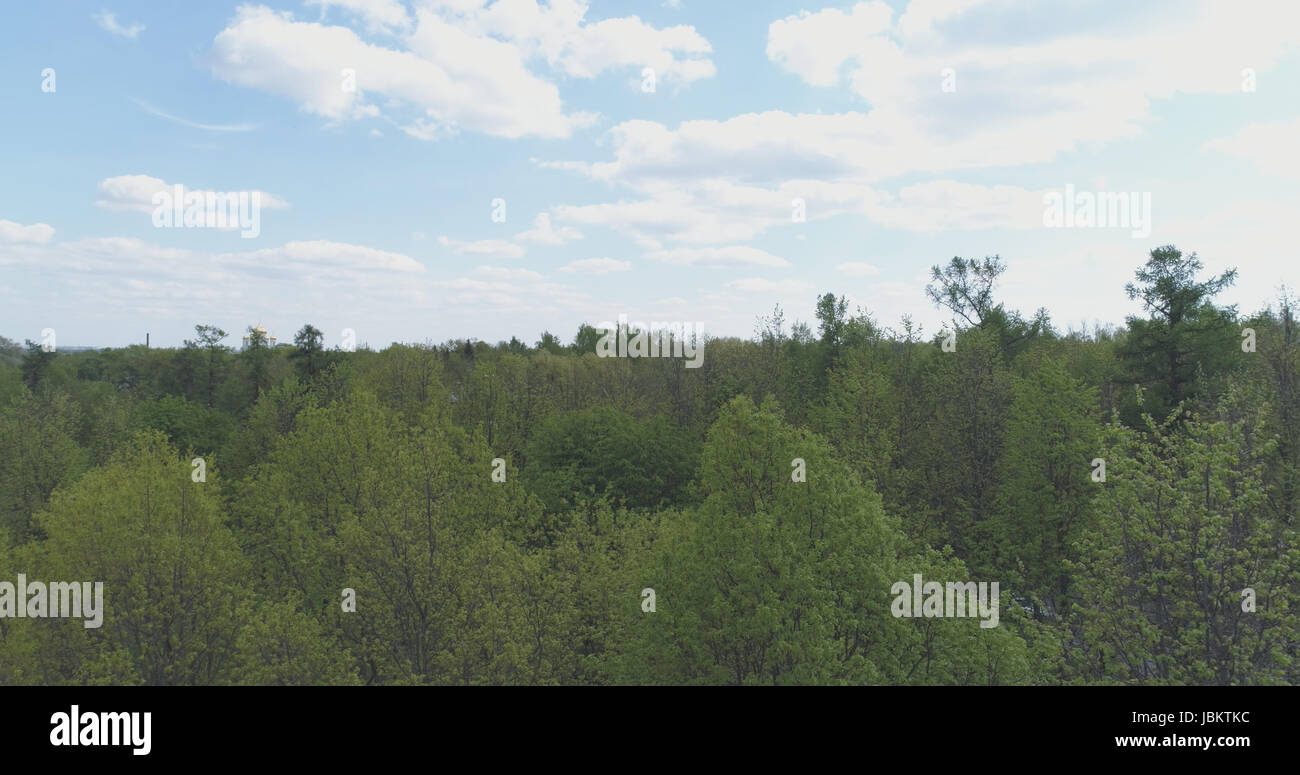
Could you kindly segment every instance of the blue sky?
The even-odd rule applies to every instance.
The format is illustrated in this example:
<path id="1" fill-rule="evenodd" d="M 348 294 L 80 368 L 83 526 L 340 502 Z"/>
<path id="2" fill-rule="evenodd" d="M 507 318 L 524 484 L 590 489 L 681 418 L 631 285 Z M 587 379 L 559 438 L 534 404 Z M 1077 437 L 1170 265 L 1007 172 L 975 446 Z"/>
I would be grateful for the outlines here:
<path id="1" fill-rule="evenodd" d="M 713 334 L 750 336 L 756 316 L 781 303 L 788 319 L 810 320 L 816 295 L 832 290 L 891 326 L 907 314 L 933 333 L 946 318 L 923 295 L 929 265 L 997 253 L 1009 264 L 999 297 L 1024 311 L 1046 306 L 1059 328 L 1120 321 L 1135 308 L 1121 290 L 1153 246 L 1171 243 L 1200 254 L 1209 271 L 1238 266 L 1241 279 L 1223 300 L 1253 312 L 1300 280 L 1292 222 L 1300 207 L 1300 4 L 1284 0 L 1150 2 L 946 0 L 847 3 L 473 0 L 316 0 L 273 4 L 135 2 L 26 4 L 7 9 L 0 42 L 4 174 L 0 188 L 0 335 L 35 340 L 49 327 L 64 345 L 178 344 L 204 322 L 237 334 L 257 321 L 284 338 L 311 321 L 336 345 L 343 328 L 355 329 L 359 342 L 534 339 L 545 329 L 569 340 L 580 323 L 617 319 L 700 322 Z M 263 192 L 256 237 L 226 228 L 156 228 L 152 195 L 179 183 L 189 191 Z M 1043 197 L 1068 185 L 1077 191 L 1150 193 L 1150 233 L 1136 238 L 1128 227 L 1048 228 Z M 505 201 L 505 221 L 492 219 L 497 199 Z"/>

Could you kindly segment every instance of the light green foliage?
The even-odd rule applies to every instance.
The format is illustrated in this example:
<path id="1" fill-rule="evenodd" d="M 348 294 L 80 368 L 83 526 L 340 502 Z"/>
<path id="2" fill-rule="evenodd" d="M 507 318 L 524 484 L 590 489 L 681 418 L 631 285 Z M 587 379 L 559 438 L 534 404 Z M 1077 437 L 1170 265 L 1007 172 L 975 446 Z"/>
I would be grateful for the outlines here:
<path id="1" fill-rule="evenodd" d="M 277 686 L 345 685 L 360 683 L 346 649 L 342 648 L 335 637 L 313 617 L 301 611 L 290 601 L 263 604 L 247 611 L 247 619 L 240 631 L 235 646 L 231 674 L 234 682 L 242 685 Z"/>
<path id="2" fill-rule="evenodd" d="M 1077 668 L 1086 679 L 1127 683 L 1188 684 L 1284 683 L 1293 660 L 1297 598 L 1296 569 L 1300 564 L 1295 525 L 1271 519 L 1265 509 L 1264 461 L 1275 451 L 1276 440 L 1263 429 L 1266 408 L 1233 391 L 1207 416 L 1191 416 L 1181 430 L 1149 420 L 1149 434 L 1112 426 L 1107 454 L 1109 478 L 1098 499 L 1098 527 L 1081 539 L 1081 558 L 1075 569 L 1081 578 L 1082 604 L 1075 626 Z M 1257 611 L 1243 611 L 1241 592 L 1250 587 L 1258 593 Z"/>
<path id="3" fill-rule="evenodd" d="M 644 670 L 660 682 L 752 684 L 897 682 L 980 682 L 1017 679 L 1026 670 L 1022 644 L 1006 632 L 980 631 L 974 620 L 949 621 L 897 619 L 890 612 L 889 588 L 897 580 L 923 570 L 919 561 L 905 557 L 897 525 L 884 514 L 878 497 L 814 435 L 787 426 L 773 403 L 757 408 L 745 398 L 737 398 L 710 432 L 700 469 L 705 503 L 667 524 L 660 564 L 650 572 L 657 579 L 662 611 L 638 621 Z M 791 459 L 802 456 L 809 468 L 808 482 L 791 482 Z M 949 563 L 948 577 L 966 578 L 960 563 Z"/>
<path id="4" fill-rule="evenodd" d="M 788 321 L 779 307 L 757 322 L 755 339 L 708 338 L 695 369 L 676 358 L 598 358 L 598 331 L 584 324 L 570 347 L 548 332 L 493 344 L 470 340 L 330 351 L 313 325 L 274 349 L 257 334 L 236 354 L 225 331 L 203 324 L 183 349 L 132 347 L 53 354 L 0 339 L 0 577 L 104 582 L 104 626 L 87 630 L 80 620 L 0 618 L 0 684 L 482 685 L 733 684 L 1293 684 L 1300 680 L 1300 340 L 1291 299 L 1244 318 L 1211 300 L 1234 276 L 1198 280 L 1197 260 L 1170 247 L 1155 250 L 1129 290 L 1147 309 L 1122 327 L 1056 333 L 1042 309 L 1030 319 L 997 300 L 1002 259 L 957 259 L 932 271 L 929 299 L 952 314 L 955 349 L 906 317 L 892 330 L 832 292 L 817 296 L 814 322 Z M 996 627 L 978 611 L 959 616 L 902 615 L 894 588 L 919 576 L 927 582 L 1000 586 Z M 192 479 L 191 455 L 205 458 L 205 482 Z M 1093 481 L 1093 458 L 1105 459 L 1106 481 Z M 1253 329 L 1255 351 L 1241 349 L 1243 326 Z"/>
<path id="5" fill-rule="evenodd" d="M 45 538 L 24 547 L 19 559 L 31 578 L 103 582 L 103 622 L 101 628 L 84 628 L 81 619 L 29 620 L 24 624 L 39 627 L 41 671 L 45 680 L 56 683 L 135 683 L 169 685 L 219 682 L 226 672 L 246 595 L 247 568 L 224 518 L 217 471 L 209 467 L 206 484 L 192 483 L 190 466 L 158 432 L 139 433 L 111 459 L 56 494 L 34 521 Z"/>

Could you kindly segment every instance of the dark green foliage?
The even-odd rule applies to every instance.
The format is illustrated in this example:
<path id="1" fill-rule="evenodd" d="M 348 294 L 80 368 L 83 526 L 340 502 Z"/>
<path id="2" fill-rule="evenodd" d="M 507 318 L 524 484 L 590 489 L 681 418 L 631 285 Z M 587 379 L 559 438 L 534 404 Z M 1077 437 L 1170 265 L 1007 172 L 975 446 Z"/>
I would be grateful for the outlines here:
<path id="1" fill-rule="evenodd" d="M 54 360 L 58 356 L 53 349 L 47 350 L 38 343 L 27 340 L 26 349 L 21 365 L 21 372 L 23 381 L 29 389 L 35 390 L 49 373 Z"/>
<path id="2" fill-rule="evenodd" d="M 132 427 L 136 429 L 155 429 L 163 432 L 172 443 L 181 449 L 203 454 L 210 454 L 222 448 L 237 424 L 230 416 L 176 396 L 164 396 L 158 399 L 143 401 L 136 405 L 132 413 Z"/>
<path id="3" fill-rule="evenodd" d="M 323 343 L 323 333 L 308 323 L 296 333 L 294 340 L 294 350 L 291 356 L 298 364 L 302 375 L 309 380 L 324 366 L 325 354 Z"/>
<path id="4" fill-rule="evenodd" d="M 539 425 L 526 449 L 527 466 L 523 474 L 526 487 L 539 496 L 549 509 L 558 510 L 587 495 L 603 496 L 632 508 L 649 508 L 682 502 L 696 463 L 695 446 L 684 432 L 661 415 L 644 424 L 625 413 L 609 408 L 595 408 L 554 414 Z"/>
<path id="5" fill-rule="evenodd" d="M 1232 368 L 1239 352 L 1240 334 L 1234 309 L 1214 307 L 1212 298 L 1235 281 L 1236 270 L 1228 270 L 1218 277 L 1200 281 L 1196 276 L 1203 266 L 1194 253 L 1185 255 L 1172 245 L 1152 250 L 1148 262 L 1136 271 L 1137 282 L 1126 285 L 1128 297 L 1141 300 L 1150 319 L 1130 318 L 1128 335 L 1118 353 L 1128 366 L 1127 380 L 1146 389 L 1141 410 L 1159 417 L 1166 415 L 1186 399 L 1196 396 L 1208 379 Z M 1124 418 L 1131 424 L 1139 424 L 1137 417 L 1138 406 L 1129 405 Z"/>

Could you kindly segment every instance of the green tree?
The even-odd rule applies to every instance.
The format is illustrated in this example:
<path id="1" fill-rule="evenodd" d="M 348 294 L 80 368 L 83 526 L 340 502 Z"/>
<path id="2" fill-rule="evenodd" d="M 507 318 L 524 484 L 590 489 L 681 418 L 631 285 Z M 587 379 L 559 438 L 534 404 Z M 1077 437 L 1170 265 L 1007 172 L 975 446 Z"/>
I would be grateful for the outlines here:
<path id="1" fill-rule="evenodd" d="M 544 331 L 534 347 L 539 350 L 544 350 L 553 354 L 559 354 L 563 352 L 563 345 L 559 339 L 548 331 Z"/>
<path id="2" fill-rule="evenodd" d="M 954 257 L 946 267 L 936 265 L 931 268 L 931 282 L 925 289 L 927 296 L 936 306 L 950 310 L 955 316 L 953 322 L 957 329 L 969 327 L 996 333 L 1000 351 L 1013 355 L 1035 338 L 1051 331 L 1047 312 L 1041 308 L 1032 320 L 1025 320 L 1018 311 L 1007 311 L 1002 303 L 994 303 L 993 290 L 1006 268 L 1005 262 L 997 255 L 978 260 Z"/>
<path id="3" fill-rule="evenodd" d="M 185 340 L 185 348 L 203 354 L 206 376 L 206 405 L 209 409 L 213 408 L 218 377 L 229 348 L 220 343 L 229 335 L 219 327 L 207 325 L 195 325 L 197 340 Z"/>
<path id="4" fill-rule="evenodd" d="M 546 683 L 554 651 L 558 651 L 560 619 L 533 606 L 552 606 L 540 564 L 523 549 L 536 525 L 537 505 L 510 476 L 504 483 L 491 481 L 491 453 L 482 440 L 453 426 L 432 410 L 408 433 L 397 436 L 398 454 L 388 458 L 383 476 L 393 482 L 360 489 L 360 506 L 347 512 L 338 533 L 347 583 L 365 603 L 343 620 L 344 633 L 362 665 L 364 680 L 387 683 L 454 684 Z"/>
<path id="5" fill-rule="evenodd" d="M 604 334 L 604 332 L 585 323 L 580 326 L 573 343 L 573 348 L 578 354 L 587 353 L 595 353 L 598 342 Z"/>
<path id="6" fill-rule="evenodd" d="M 1080 562 L 1071 566 L 1083 595 L 1073 627 L 1075 669 L 1084 680 L 1136 684 L 1282 684 L 1292 669 L 1297 632 L 1295 568 L 1300 565 L 1295 528 L 1270 518 L 1265 508 L 1264 467 L 1277 442 L 1265 431 L 1264 408 L 1235 389 L 1228 392 L 1209 416 L 1189 415 L 1181 426 L 1171 421 L 1159 426 L 1149 417 L 1145 436 L 1117 425 L 1109 429 L 1106 484 L 1100 486 L 1097 528 L 1081 538 Z M 1243 604 L 1247 588 L 1257 596 L 1255 611 Z"/>
<path id="7" fill-rule="evenodd" d="M 294 343 L 295 348 L 291 358 L 299 362 L 301 366 L 303 376 L 308 379 L 314 377 L 317 371 L 321 368 L 325 353 L 323 343 L 324 336 L 322 332 L 310 324 L 306 324 L 295 334 Z"/>
<path id="8" fill-rule="evenodd" d="M 54 350 L 47 350 L 38 343 L 26 339 L 26 350 L 20 367 L 23 380 L 29 389 L 35 390 L 49 373 L 57 354 Z"/>
<path id="9" fill-rule="evenodd" d="M 832 459 L 825 444 L 811 434 L 785 426 L 774 403 L 758 408 L 746 397 L 734 399 L 710 432 L 701 463 L 701 488 L 706 498 L 699 510 L 678 520 L 657 545 L 664 546 L 662 565 L 648 572 L 643 585 L 657 590 L 658 613 L 637 623 L 644 675 L 657 682 L 772 684 L 869 681 L 879 677 L 870 660 L 883 632 L 896 622 L 886 613 L 896 539 L 873 492 L 859 485 L 853 473 Z M 801 457 L 808 470 L 807 482 L 792 482 L 792 460 Z"/>
<path id="10" fill-rule="evenodd" d="M 846 300 L 842 296 L 837 300 L 833 294 L 827 293 L 818 299 L 816 307 L 816 316 L 819 322 L 819 333 L 822 344 L 830 348 L 836 348 L 841 344 L 846 322 Z"/>
<path id="11" fill-rule="evenodd" d="M 216 469 L 208 467 L 205 482 L 192 482 L 191 467 L 158 431 L 140 433 L 110 460 L 54 494 L 49 505 L 34 518 L 46 539 L 29 547 L 33 578 L 98 581 L 103 583 L 103 622 L 100 628 L 85 628 L 79 619 L 50 621 L 41 655 L 45 680 L 51 683 L 89 683 L 183 685 L 219 683 L 226 679 L 239 622 L 246 613 L 246 567 L 225 521 Z"/>
<path id="12" fill-rule="evenodd" d="M 1001 474 L 995 514 L 990 521 L 991 544 L 996 554 L 988 569 L 1010 582 L 1020 601 L 1040 617 L 1058 616 L 1066 602 L 1075 595 L 1068 562 L 1075 559 L 1075 542 L 1091 526 L 1092 502 L 1099 488 L 1092 480 L 1091 462 L 1102 455 L 1099 425 L 1095 416 L 1097 401 L 1096 390 L 1071 377 L 1062 364 L 1049 360 L 1028 377 L 1014 379 L 1014 398 L 1007 423 L 1007 436 L 1000 464 Z"/>
<path id="13" fill-rule="evenodd" d="M 142 401 L 135 406 L 132 415 L 132 428 L 137 429 L 153 428 L 164 432 L 171 442 L 183 450 L 206 454 L 210 454 L 224 447 L 227 438 L 235 429 L 235 421 L 230 416 L 216 410 L 205 409 L 200 403 L 188 401 L 178 396 L 168 395 L 155 400 Z"/>
<path id="14" fill-rule="evenodd" d="M 9 366 L 18 366 L 23 361 L 24 347 L 13 341 L 0 335 L 0 365 Z"/>
<path id="15" fill-rule="evenodd" d="M 1130 406 L 1126 413 L 1128 423 L 1140 427 L 1139 410 L 1162 418 L 1196 392 L 1198 371 L 1209 376 L 1225 370 L 1237 351 L 1238 333 L 1234 324 L 1235 309 L 1214 307 L 1212 298 L 1235 281 L 1236 269 L 1229 269 L 1219 276 L 1203 280 L 1196 278 L 1204 266 L 1194 253 L 1185 255 L 1173 245 L 1152 249 L 1146 264 L 1135 271 L 1136 281 L 1125 286 L 1129 298 L 1140 300 L 1150 317 L 1146 319 L 1130 316 L 1127 320 L 1130 332 L 1120 349 L 1120 356 L 1128 363 L 1130 381 L 1149 389 L 1143 406 Z"/>
<path id="16" fill-rule="evenodd" d="M 696 452 L 687 435 L 661 415 L 644 424 L 629 415 L 610 408 L 597 408 L 554 414 L 544 420 L 528 443 L 523 477 L 529 490 L 536 493 L 551 510 L 559 510 L 585 494 L 592 493 L 632 507 L 655 507 L 682 502 L 694 467 Z"/>
<path id="17" fill-rule="evenodd" d="M 333 633 L 321 625 L 317 620 L 298 609 L 291 597 L 285 601 L 258 605 L 240 631 L 236 641 L 232 670 L 233 682 L 243 685 L 272 686 L 347 685 L 361 683 L 348 651 Z"/>
<path id="18" fill-rule="evenodd" d="M 54 490 L 73 481 L 87 468 L 89 460 L 75 438 L 81 413 L 78 405 L 61 392 L 37 396 L 25 391 L 16 402 L 0 411 L 0 529 L 6 529 L 13 540 L 26 540 L 32 533 L 30 517 L 45 506 Z"/>
<path id="19" fill-rule="evenodd" d="M 892 388 L 888 375 L 875 360 L 870 350 L 855 347 L 832 371 L 825 401 L 813 410 L 811 426 L 834 446 L 839 458 L 853 466 L 863 478 L 875 482 L 881 490 L 892 482 L 894 442 L 897 435 L 899 398 Z"/>
<path id="20" fill-rule="evenodd" d="M 269 386 L 269 364 L 273 356 L 267 336 L 259 327 L 249 326 L 247 330 L 247 343 L 244 349 L 239 355 L 240 360 L 244 365 L 251 394 L 243 405 L 251 405 L 265 388 Z"/>

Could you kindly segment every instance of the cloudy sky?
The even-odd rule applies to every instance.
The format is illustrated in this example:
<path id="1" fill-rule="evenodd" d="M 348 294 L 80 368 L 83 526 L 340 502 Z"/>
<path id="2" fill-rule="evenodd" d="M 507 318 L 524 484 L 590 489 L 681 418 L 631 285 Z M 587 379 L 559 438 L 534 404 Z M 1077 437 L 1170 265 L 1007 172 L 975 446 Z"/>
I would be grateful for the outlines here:
<path id="1" fill-rule="evenodd" d="M 0 335 L 37 340 L 45 327 L 64 345 L 178 344 L 201 322 L 235 333 L 258 321 L 283 338 L 310 321 L 335 345 L 346 327 L 362 342 L 534 339 L 545 329 L 569 340 L 580 323 L 613 320 L 699 321 L 713 334 L 751 336 L 756 316 L 781 303 L 788 319 L 810 319 L 816 294 L 833 290 L 892 326 L 906 313 L 933 332 L 945 318 L 923 296 L 928 267 L 953 257 L 1000 254 L 1009 266 L 999 297 L 1019 309 L 1048 308 L 1059 328 L 1120 321 L 1135 309 L 1121 289 L 1152 247 L 1170 243 L 1201 255 L 1209 271 L 1238 266 L 1241 279 L 1224 300 L 1252 312 L 1300 281 L 1300 11 L 1296 0 L 871 0 L 859 3 L 693 0 L 316 0 L 273 4 L 110 2 L 11 3 L 1 26 Z M 178 185 L 186 192 L 260 192 L 257 236 L 236 229 L 155 227 L 155 194 Z M 1150 235 L 1122 227 L 1045 227 L 1045 195 L 1074 191 L 1150 193 Z"/>

